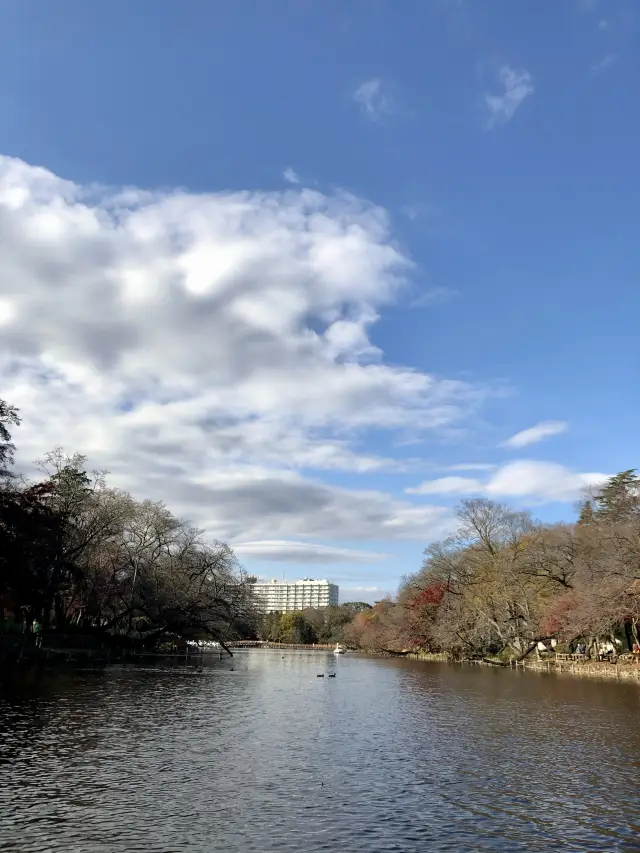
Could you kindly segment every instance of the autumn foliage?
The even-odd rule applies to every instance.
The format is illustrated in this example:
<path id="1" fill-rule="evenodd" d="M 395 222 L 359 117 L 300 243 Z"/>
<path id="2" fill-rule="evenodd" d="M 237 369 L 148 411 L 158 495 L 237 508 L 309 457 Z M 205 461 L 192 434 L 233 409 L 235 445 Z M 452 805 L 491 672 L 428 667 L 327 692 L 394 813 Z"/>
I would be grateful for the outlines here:
<path id="1" fill-rule="evenodd" d="M 458 657 L 496 655 L 521 658 L 536 650 L 538 643 L 553 639 L 570 649 L 581 640 L 589 649 L 597 638 L 617 638 L 629 648 L 640 635 L 640 482 L 632 470 L 615 476 L 583 500 L 577 523 L 548 525 L 535 522 L 528 513 L 514 511 L 504 505 L 485 500 L 465 500 L 458 509 L 459 529 L 451 538 L 427 547 L 422 568 L 402 584 L 396 600 L 380 602 L 371 612 L 355 619 L 350 629 L 351 642 L 362 648 L 400 652 L 410 650 L 439 651 Z"/>

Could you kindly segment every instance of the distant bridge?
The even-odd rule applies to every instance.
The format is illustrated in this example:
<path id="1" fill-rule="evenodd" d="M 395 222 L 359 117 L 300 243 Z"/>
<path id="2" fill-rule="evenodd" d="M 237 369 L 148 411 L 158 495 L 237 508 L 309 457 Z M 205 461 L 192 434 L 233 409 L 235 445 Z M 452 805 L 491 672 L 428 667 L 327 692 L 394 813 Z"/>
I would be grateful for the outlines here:
<path id="1" fill-rule="evenodd" d="M 239 640 L 237 641 L 228 641 L 224 644 L 230 648 L 258 648 L 298 650 L 317 650 L 321 651 L 334 650 L 335 644 L 289 644 L 257 640 Z"/>

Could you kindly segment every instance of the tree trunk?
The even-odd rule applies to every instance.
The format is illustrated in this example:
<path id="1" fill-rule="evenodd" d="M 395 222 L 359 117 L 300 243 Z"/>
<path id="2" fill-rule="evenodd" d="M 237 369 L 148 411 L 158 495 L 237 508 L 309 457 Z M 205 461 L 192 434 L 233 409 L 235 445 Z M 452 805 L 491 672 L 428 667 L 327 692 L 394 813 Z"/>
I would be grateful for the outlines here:
<path id="1" fill-rule="evenodd" d="M 545 637 L 539 637 L 532 641 L 528 648 L 516 659 L 517 663 L 523 660 L 530 654 L 535 650 L 537 651 L 537 646 L 538 642 L 544 642 L 552 638 L 545 635 Z"/>

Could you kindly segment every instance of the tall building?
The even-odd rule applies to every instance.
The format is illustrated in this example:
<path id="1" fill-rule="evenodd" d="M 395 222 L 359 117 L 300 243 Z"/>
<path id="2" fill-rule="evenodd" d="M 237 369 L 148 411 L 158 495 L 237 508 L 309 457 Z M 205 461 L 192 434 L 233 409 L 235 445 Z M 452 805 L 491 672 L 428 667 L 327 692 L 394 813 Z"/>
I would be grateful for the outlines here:
<path id="1" fill-rule="evenodd" d="M 273 580 L 254 583 L 253 589 L 265 612 L 280 612 L 301 611 L 307 608 L 319 609 L 331 605 L 338 605 L 339 587 L 325 579 L 306 578 L 292 582 Z"/>

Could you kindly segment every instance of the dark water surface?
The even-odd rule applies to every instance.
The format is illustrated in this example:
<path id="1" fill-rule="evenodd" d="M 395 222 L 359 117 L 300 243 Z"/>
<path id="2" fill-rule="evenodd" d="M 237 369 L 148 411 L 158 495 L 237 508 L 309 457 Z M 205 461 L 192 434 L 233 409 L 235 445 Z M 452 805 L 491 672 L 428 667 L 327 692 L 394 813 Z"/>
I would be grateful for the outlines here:
<path id="1" fill-rule="evenodd" d="M 237 652 L 231 672 L 227 661 L 211 663 L 200 675 L 189 670 L 133 667 L 49 674 L 3 691 L 0 697 L 0 851 L 64 851 L 75 853 L 211 853 L 254 853 L 324 851 L 421 851 L 640 851 L 640 690 L 637 685 L 485 669 L 307 653 Z M 318 672 L 337 671 L 336 679 L 316 678 Z"/>

